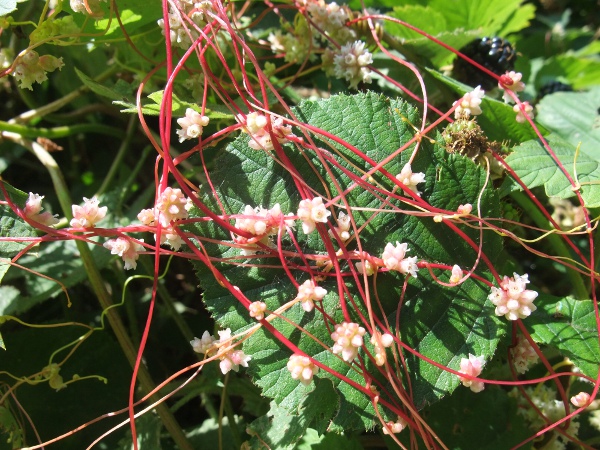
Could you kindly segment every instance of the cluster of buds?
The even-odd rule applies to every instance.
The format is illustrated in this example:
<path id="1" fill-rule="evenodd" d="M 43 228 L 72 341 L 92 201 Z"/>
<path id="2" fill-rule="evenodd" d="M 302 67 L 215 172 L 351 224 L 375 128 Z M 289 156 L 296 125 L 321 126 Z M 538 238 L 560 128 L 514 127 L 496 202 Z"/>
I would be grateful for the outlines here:
<path id="1" fill-rule="evenodd" d="M 500 288 L 492 287 L 491 293 L 487 298 L 496 306 L 495 311 L 496 316 L 504 316 L 509 320 L 524 319 L 537 309 L 533 302 L 537 298 L 538 293 L 534 291 L 526 289 L 526 286 L 529 282 L 527 274 L 521 276 L 514 273 L 514 277 L 510 278 L 506 275 L 500 284 Z"/>
<path id="2" fill-rule="evenodd" d="M 267 304 L 261 301 L 254 301 L 256 302 L 252 302 L 249 306 L 249 315 L 259 321 L 263 319 L 264 318 L 264 314 L 267 308 Z"/>
<path id="3" fill-rule="evenodd" d="M 310 384 L 314 375 L 318 373 L 319 369 L 311 360 L 309 357 L 297 354 L 293 354 L 290 358 L 287 364 L 287 368 L 290 372 L 291 376 L 294 380 L 299 380 L 302 384 L 306 386 Z"/>
<path id="4" fill-rule="evenodd" d="M 34 82 L 41 83 L 48 80 L 47 73 L 62 69 L 64 65 L 62 58 L 57 58 L 51 55 L 46 55 L 40 56 L 35 50 L 29 50 L 16 59 L 14 71 L 12 73 L 19 83 L 19 87 L 31 90 Z"/>
<path id="5" fill-rule="evenodd" d="M 525 90 L 525 84 L 521 81 L 522 77 L 522 74 L 518 72 L 510 71 L 500 77 L 498 85 L 499 88 L 504 90 L 504 94 L 503 97 L 504 101 L 508 103 L 514 101 L 508 92 L 511 91 L 516 93 Z"/>
<path id="6" fill-rule="evenodd" d="M 210 120 L 208 116 L 204 116 L 191 108 L 187 108 L 185 116 L 176 120 L 181 129 L 177 131 L 180 143 L 186 140 L 199 138 L 203 132 L 203 128 L 207 126 Z"/>
<path id="7" fill-rule="evenodd" d="M 297 214 L 302 223 L 302 229 L 305 234 L 309 234 L 316 229 L 316 223 L 326 223 L 328 217 L 332 214 L 327 209 L 323 203 L 323 199 L 320 197 L 314 197 L 316 198 L 303 200 L 300 202 Z"/>
<path id="8" fill-rule="evenodd" d="M 485 360 L 483 356 L 477 357 L 469 353 L 468 358 L 462 358 L 461 360 L 459 372 L 472 377 L 477 377 L 481 374 Z M 459 379 L 465 387 L 469 387 L 475 393 L 481 392 L 485 387 L 483 382 L 464 377 L 458 376 Z"/>
<path id="9" fill-rule="evenodd" d="M 396 422 L 386 422 L 384 427 L 383 428 L 383 433 L 386 434 L 396 434 L 401 432 L 408 424 L 405 419 L 401 418 L 403 417 L 398 416 L 398 418 Z"/>
<path id="10" fill-rule="evenodd" d="M 366 331 L 363 327 L 361 327 L 356 323 L 343 322 L 335 327 L 335 331 L 331 335 L 332 340 L 335 342 L 332 349 L 334 354 L 341 354 L 344 361 L 349 362 L 355 359 L 358 353 L 359 348 L 363 345 L 363 337 Z"/>
<path id="11" fill-rule="evenodd" d="M 533 347 L 527 339 L 520 334 L 517 339 L 517 344 L 511 351 L 514 365 L 517 372 L 522 374 L 526 372 L 532 365 L 536 364 L 539 358 Z"/>
<path id="12" fill-rule="evenodd" d="M 387 333 L 382 334 L 377 331 L 376 330 L 370 340 L 371 344 L 374 346 L 375 352 L 375 361 L 378 366 L 383 366 L 387 360 L 386 353 L 385 349 L 390 347 L 394 342 L 393 336 L 391 334 Z"/>
<path id="13" fill-rule="evenodd" d="M 137 265 L 137 261 L 139 257 L 139 253 L 144 250 L 143 246 L 137 242 L 126 238 L 119 238 L 115 239 L 111 239 L 104 243 L 103 246 L 111 251 L 111 254 L 120 256 L 124 262 L 124 270 L 132 269 L 136 269 Z M 139 241 L 143 243 L 143 240 Z"/>
<path id="14" fill-rule="evenodd" d="M 207 16 L 213 9 L 212 2 L 208 0 L 194 1 L 196 0 L 174 0 L 169 3 L 168 21 L 169 33 L 171 44 L 183 49 L 187 50 L 200 35 L 194 28 L 194 26 L 200 26 L 207 21 Z M 165 32 L 165 22 L 162 18 L 157 21 L 160 28 Z M 186 22 L 191 20 L 191 24 Z"/>
<path id="15" fill-rule="evenodd" d="M 58 219 L 53 215 L 49 212 L 41 212 L 43 209 L 42 205 L 42 201 L 44 197 L 30 192 L 28 199 L 25 204 L 24 213 L 25 217 L 35 222 L 37 222 L 47 226 L 51 226 L 58 223 Z"/>
<path id="16" fill-rule="evenodd" d="M 74 228 L 93 228 L 98 222 L 104 218 L 107 212 L 107 206 L 99 207 L 99 200 L 95 196 L 90 199 L 84 198 L 84 206 L 72 205 L 72 210 L 73 218 L 70 222 L 70 226 Z"/>
<path id="17" fill-rule="evenodd" d="M 348 43 L 342 46 L 339 51 L 333 53 L 333 72 L 336 77 L 346 79 L 349 83 L 349 88 L 357 88 L 359 82 L 371 83 L 371 72 L 367 65 L 373 64 L 372 54 L 366 48 L 366 44 L 362 41 L 357 41 L 353 43 Z"/>
<path id="18" fill-rule="evenodd" d="M 341 211 L 338 216 L 337 222 L 339 226 L 333 227 L 335 231 L 342 241 L 347 241 L 350 237 L 351 217 L 343 212 Z M 330 229 L 329 235 L 333 237 L 334 235 Z"/>
<path id="19" fill-rule="evenodd" d="M 303 284 L 298 287 L 298 294 L 295 300 L 300 302 L 303 309 L 307 312 L 311 312 L 314 308 L 314 301 L 320 301 L 324 298 L 327 293 L 327 290 L 323 288 L 316 285 L 313 280 L 306 280 Z"/>
<path id="20" fill-rule="evenodd" d="M 267 128 L 268 122 L 268 117 L 257 112 L 253 112 L 245 116 L 238 114 L 237 119 L 242 125 L 242 131 L 250 135 L 251 138 L 248 144 L 252 149 L 259 150 L 274 150 L 273 137 L 280 143 L 284 142 L 289 138 L 294 137 L 291 126 L 285 125 L 282 118 L 278 117 L 271 120 L 271 131 Z"/>
<path id="21" fill-rule="evenodd" d="M 413 277 L 417 277 L 418 266 L 417 265 L 417 257 L 406 257 L 406 254 L 409 250 L 406 243 L 402 243 L 396 242 L 396 246 L 390 243 L 386 243 L 382 257 L 383 262 L 386 268 L 405 274 L 410 273 Z"/>
<path id="22" fill-rule="evenodd" d="M 251 355 L 247 355 L 241 350 L 235 350 L 232 345 L 231 330 L 229 329 L 218 331 L 219 337 L 218 341 L 206 330 L 201 339 L 195 338 L 190 343 L 196 352 L 205 354 L 218 347 L 218 354 L 220 361 L 220 367 L 221 371 L 224 375 L 232 370 L 237 372 L 240 366 L 244 367 L 248 367 L 248 363 L 251 359 Z"/>
<path id="23" fill-rule="evenodd" d="M 404 165 L 402 171 L 395 178 L 407 188 L 414 192 L 419 196 L 421 195 L 417 188 L 417 184 L 425 182 L 425 174 L 421 172 L 417 173 L 413 173 L 410 163 Z"/>
<path id="24" fill-rule="evenodd" d="M 268 247 L 272 246 L 269 237 L 277 234 L 280 228 L 284 226 L 292 228 L 295 222 L 294 219 L 290 219 L 291 213 L 286 216 L 282 213 L 279 203 L 277 203 L 270 209 L 266 209 L 262 207 L 253 208 L 247 204 L 242 212 L 243 216 L 236 218 L 235 227 L 240 230 L 257 237 L 257 239 L 236 235 L 234 241 L 238 244 L 244 245 L 242 252 L 245 255 L 254 254 L 259 248 L 258 243 Z"/>
<path id="25" fill-rule="evenodd" d="M 482 112 L 480 105 L 481 105 L 485 92 L 479 85 L 472 91 L 467 93 L 458 101 L 453 103 L 453 106 L 458 104 L 455 110 L 455 119 L 468 119 L 472 115 L 480 115 Z"/>

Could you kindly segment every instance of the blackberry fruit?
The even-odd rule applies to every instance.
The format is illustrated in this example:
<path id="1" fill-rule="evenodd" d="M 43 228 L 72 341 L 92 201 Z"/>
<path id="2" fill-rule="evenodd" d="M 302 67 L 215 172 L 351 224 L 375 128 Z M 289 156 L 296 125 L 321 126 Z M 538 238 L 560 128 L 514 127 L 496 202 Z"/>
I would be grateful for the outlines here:
<path id="1" fill-rule="evenodd" d="M 499 37 L 485 37 L 471 41 L 459 50 L 462 53 L 497 75 L 501 75 L 509 71 L 514 70 L 514 66 L 517 56 L 515 50 L 509 42 Z M 479 85 L 485 90 L 489 90 L 497 86 L 497 80 L 491 77 L 458 56 L 454 61 L 453 74 L 454 78 L 464 83 L 474 87 Z"/>
<path id="2" fill-rule="evenodd" d="M 538 100 L 542 98 L 547 95 L 558 92 L 572 92 L 573 90 L 572 86 L 555 80 L 556 81 L 551 81 L 546 83 L 539 89 L 538 94 Z"/>

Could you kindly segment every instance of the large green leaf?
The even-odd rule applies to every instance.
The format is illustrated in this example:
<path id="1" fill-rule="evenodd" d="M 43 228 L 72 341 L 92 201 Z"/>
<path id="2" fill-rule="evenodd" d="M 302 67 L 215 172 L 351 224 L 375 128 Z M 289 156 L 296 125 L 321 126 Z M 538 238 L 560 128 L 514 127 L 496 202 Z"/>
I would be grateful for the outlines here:
<path id="1" fill-rule="evenodd" d="M 514 152 L 506 158 L 506 162 L 515 172 L 529 189 L 543 185 L 548 196 L 557 196 L 561 198 L 567 198 L 575 196 L 570 183 L 565 175 L 554 160 L 548 153 L 540 141 L 532 139 L 514 148 Z M 581 151 L 577 156 L 575 147 L 555 135 L 551 134 L 545 138 L 558 159 L 574 180 L 574 169 L 576 169 L 577 179 L 581 185 L 581 194 L 587 207 L 591 208 L 600 206 L 600 164 L 597 159 L 592 157 Z M 508 178 L 502 186 L 502 190 L 505 195 L 512 190 L 518 190 L 522 188 L 513 181 Z"/>
<path id="2" fill-rule="evenodd" d="M 289 166 L 296 169 L 305 184 L 318 192 L 333 196 L 343 191 L 358 226 L 362 249 L 380 257 L 386 242 L 407 242 L 411 253 L 423 260 L 470 268 L 476 260 L 476 252 L 445 224 L 414 214 L 416 210 L 383 193 L 378 199 L 367 182 L 352 190 L 353 183 L 347 172 L 360 176 L 372 167 L 366 159 L 331 141 L 314 136 L 315 145 L 336 161 L 338 165 L 325 164 L 316 152 L 306 149 L 303 154 L 289 144 L 284 147 Z M 410 280 L 401 313 L 401 336 L 409 346 L 442 365 L 458 369 L 461 357 L 472 352 L 490 359 L 504 327 L 485 302 L 490 290 L 484 283 L 468 280 L 457 288 L 442 288 L 422 269 L 418 278 Z M 298 119 L 335 135 L 359 149 L 374 161 L 381 161 L 412 138 L 416 131 L 406 122 L 418 122 L 419 112 L 405 103 L 369 93 L 352 96 L 337 96 L 325 101 L 303 103 L 295 111 Z M 239 214 L 245 205 L 271 207 L 278 202 L 284 212 L 295 212 L 301 199 L 289 170 L 280 163 L 273 153 L 253 150 L 248 145 L 248 136 L 242 136 L 216 157 L 210 178 L 226 214 Z M 422 198 L 436 208 L 453 211 L 461 204 L 476 203 L 481 193 L 481 215 L 491 217 L 499 216 L 498 198 L 489 184 L 484 190 L 485 172 L 470 160 L 459 155 L 449 155 L 442 148 L 423 139 L 411 167 L 426 174 Z M 272 324 L 284 337 L 327 366 L 361 385 L 365 383 L 364 377 L 331 353 L 330 324 L 344 321 L 338 291 L 344 288 L 356 303 L 351 314 L 352 321 L 360 321 L 356 313 L 367 314 L 357 286 L 363 281 L 347 276 L 342 287 L 333 277 L 319 283 L 329 291 L 322 304 L 329 320 L 317 311 L 306 313 L 298 304 L 285 311 L 286 320 L 275 320 Z M 253 267 L 230 264 L 233 258 L 241 261 L 239 249 L 205 241 L 206 253 L 217 259 L 214 265 L 250 299 L 264 301 L 271 311 L 295 298 L 297 292 L 274 255 L 259 255 L 248 261 Z M 262 328 L 243 344 L 245 352 L 252 355 L 250 372 L 265 394 L 290 411 L 297 410 L 311 390 L 292 380 L 285 366 L 291 351 Z M 368 429 L 377 423 L 369 398 L 336 377 L 321 371 L 318 377 L 331 379 L 339 397 L 337 412 L 329 414 L 330 430 Z M 215 279 L 211 271 L 199 263 L 197 267 L 206 305 L 222 327 L 238 331 L 252 323 L 246 310 Z M 459 384 L 457 378 L 415 356 L 407 355 L 414 401 L 420 407 L 453 391 Z M 403 282 L 399 274 L 383 273 L 378 275 L 377 294 L 385 315 L 394 323 Z M 316 232 L 307 236 L 298 231 L 295 236 L 304 254 L 324 254 L 325 246 Z M 188 230 L 227 243 L 232 236 L 211 222 L 202 221 Z M 497 258 L 501 253 L 501 241 L 496 234 L 484 232 L 483 252 Z M 413 146 L 383 166 L 392 174 L 398 174 L 410 156 Z M 306 279 L 301 258 L 290 258 L 286 263 L 300 284 Z M 376 170 L 371 179 L 389 192 L 393 185 Z M 479 231 L 466 227 L 459 227 L 475 242 L 480 242 Z M 201 200 L 221 215 L 213 196 L 205 194 Z M 371 362 L 366 360 L 365 367 L 373 378 L 379 377 Z M 297 251 L 284 236 L 282 243 L 284 250 Z M 338 256 L 342 271 L 349 275 L 347 261 Z M 202 217 L 198 210 L 192 210 L 192 216 Z M 481 267 L 477 272 L 485 277 L 487 272 Z M 438 271 L 437 275 L 447 280 L 448 275 Z M 211 188 L 203 186 L 202 192 L 209 193 Z M 300 331 L 294 324 L 300 324 L 306 333 Z M 324 343 L 326 349 L 310 336 Z"/>
<path id="3" fill-rule="evenodd" d="M 571 359 L 576 366 L 586 375 L 594 379 L 597 379 L 600 362 L 600 351 L 598 339 L 598 329 L 594 305 L 591 300 L 577 300 L 569 297 L 565 298 L 559 298 L 544 294 L 540 294 L 536 303 L 540 306 L 536 312 L 524 322 L 536 342 L 549 345 L 560 351 L 565 356 Z"/>

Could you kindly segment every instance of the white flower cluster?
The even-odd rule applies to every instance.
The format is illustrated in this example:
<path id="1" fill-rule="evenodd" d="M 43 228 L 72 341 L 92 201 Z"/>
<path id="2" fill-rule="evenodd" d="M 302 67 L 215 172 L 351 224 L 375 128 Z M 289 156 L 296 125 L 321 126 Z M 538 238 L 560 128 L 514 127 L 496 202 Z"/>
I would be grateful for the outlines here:
<path id="1" fill-rule="evenodd" d="M 176 120 L 181 129 L 177 131 L 180 143 L 186 140 L 199 138 L 203 132 L 203 128 L 207 126 L 210 120 L 208 116 L 204 116 L 191 108 L 187 108 L 185 116 Z"/>
<path id="2" fill-rule="evenodd" d="M 413 277 L 417 277 L 418 266 L 417 265 L 417 257 L 406 257 L 406 254 L 409 250 L 406 243 L 402 243 L 396 242 L 396 246 L 390 243 L 387 243 L 382 254 L 382 259 L 386 268 L 397 271 L 403 274 L 407 274 L 410 273 Z"/>
<path id="3" fill-rule="evenodd" d="M 314 308 L 314 301 L 320 301 L 324 298 L 327 293 L 327 290 L 323 288 L 316 285 L 313 280 L 306 280 L 303 284 L 298 287 L 298 294 L 295 300 L 301 302 L 302 308 L 307 312 L 311 312 Z"/>
<path id="4" fill-rule="evenodd" d="M 302 223 L 302 229 L 305 234 L 309 234 L 316 229 L 316 223 L 326 223 L 328 218 L 331 214 L 325 206 L 321 197 L 314 197 L 316 198 L 302 200 L 299 205 L 297 214 Z"/>
<path id="5" fill-rule="evenodd" d="M 213 8 L 210 0 L 194 1 L 196 0 L 171 0 L 168 16 L 168 21 L 171 43 L 183 49 L 187 50 L 195 40 L 199 37 L 199 33 L 192 26 L 200 26 L 207 21 L 207 17 Z M 159 26 L 164 32 L 165 26 L 164 19 L 160 18 L 157 22 Z M 190 19 L 192 24 L 185 21 Z"/>
<path id="6" fill-rule="evenodd" d="M 111 239 L 104 243 L 103 246 L 111 251 L 111 254 L 120 256 L 124 262 L 124 270 L 136 269 L 139 256 L 139 252 L 143 251 L 144 247 L 140 244 L 129 239 L 123 238 L 119 238 L 115 239 Z M 143 240 L 139 241 L 143 243 Z"/>
<path id="7" fill-rule="evenodd" d="M 405 419 L 401 418 L 403 417 L 398 416 L 398 418 L 396 422 L 386 422 L 386 426 L 383 427 L 383 433 L 390 435 L 390 430 L 392 434 L 396 434 L 401 432 L 408 424 Z"/>
<path id="8" fill-rule="evenodd" d="M 290 358 L 287 364 L 287 368 L 290 372 L 291 376 L 294 380 L 299 380 L 302 384 L 306 386 L 310 384 L 314 375 L 318 374 L 319 368 L 306 356 L 295 354 L 290 357 Z"/>
<path id="9" fill-rule="evenodd" d="M 97 222 L 98 222 L 104 218 L 107 212 L 107 206 L 99 207 L 99 200 L 95 196 L 90 199 L 84 198 L 84 206 L 72 205 L 72 210 L 73 218 L 70 222 L 70 226 L 74 228 L 90 228 L 95 226 Z"/>
<path id="10" fill-rule="evenodd" d="M 338 226 L 333 228 L 334 229 L 342 241 L 346 241 L 350 238 L 350 234 L 351 220 L 350 216 L 341 211 L 338 216 L 337 222 Z M 333 237 L 333 233 L 330 229 L 329 235 Z"/>
<path id="11" fill-rule="evenodd" d="M 459 103 L 455 111 L 455 118 L 460 119 L 465 119 L 472 115 L 480 115 L 482 112 L 480 105 L 481 105 L 485 92 L 479 85 L 472 91 L 467 93 L 458 101 L 453 103 L 453 106 Z"/>
<path id="12" fill-rule="evenodd" d="M 259 301 L 254 301 L 256 302 L 252 302 L 249 306 L 249 315 L 257 320 L 261 320 L 264 318 L 264 314 L 267 308 L 267 307 L 266 303 Z"/>
<path id="13" fill-rule="evenodd" d="M 477 357 L 469 353 L 468 358 L 461 358 L 460 368 L 459 372 L 472 377 L 477 377 L 481 374 L 485 361 L 483 356 Z M 485 387 L 483 382 L 469 379 L 464 377 L 458 376 L 459 379 L 465 387 L 469 387 L 475 393 L 481 392 Z"/>
<path id="14" fill-rule="evenodd" d="M 508 93 L 508 91 L 517 92 L 522 92 L 525 88 L 525 84 L 521 81 L 522 77 L 522 74 L 518 72 L 510 71 L 500 77 L 498 85 L 499 88 L 504 90 L 503 100 L 508 103 L 513 102 L 512 97 Z"/>
<path id="15" fill-rule="evenodd" d="M 516 398 L 518 405 L 517 413 L 523 416 L 528 423 L 530 429 L 538 430 L 565 417 L 565 408 L 562 400 L 556 400 L 556 390 L 544 385 L 540 385 L 533 388 L 527 387 L 525 390 L 527 396 L 523 396 L 520 391 L 515 388 L 509 395 Z M 577 437 L 580 425 L 577 416 L 571 418 L 569 428 L 565 430 L 567 435 Z M 570 438 L 555 432 L 554 448 L 558 448 L 565 449 Z M 527 397 L 529 397 L 538 410 L 536 411 L 528 402 Z"/>
<path id="16" fill-rule="evenodd" d="M 515 273 L 513 278 L 505 276 L 500 284 L 500 288 L 492 287 L 491 293 L 487 298 L 496 306 L 495 313 L 498 316 L 504 316 L 509 320 L 524 319 L 538 308 L 532 302 L 537 298 L 538 293 L 534 291 L 525 289 L 529 282 L 527 274 L 520 276 Z"/>
<path id="17" fill-rule="evenodd" d="M 340 43 L 346 43 L 355 39 L 356 35 L 355 31 L 345 25 L 349 18 L 347 11 L 341 6 L 334 2 L 327 4 L 322 0 L 313 0 L 307 4 L 307 10 L 310 20 L 326 35 L 320 35 L 324 41 L 327 36 Z"/>
<path id="18" fill-rule="evenodd" d="M 155 226 L 158 221 L 163 227 L 160 241 L 160 245 L 166 243 L 170 245 L 174 250 L 178 250 L 184 242 L 175 230 L 171 223 L 179 220 L 186 219 L 193 204 L 183 193 L 180 189 L 176 188 L 167 187 L 159 197 L 154 208 L 142 210 L 137 216 L 138 220 L 148 226 Z"/>
<path id="19" fill-rule="evenodd" d="M 232 370 L 237 372 L 240 366 L 244 367 L 248 367 L 248 363 L 251 359 L 251 355 L 247 355 L 241 350 L 235 350 L 232 345 L 231 338 L 231 330 L 229 329 L 218 331 L 219 336 L 219 340 L 217 340 L 205 330 L 201 339 L 195 338 L 190 343 L 194 351 L 206 354 L 214 348 L 218 348 L 218 354 L 220 361 L 220 367 L 221 371 L 224 375 Z"/>
<path id="20" fill-rule="evenodd" d="M 417 173 L 413 173 L 410 162 L 404 165 L 402 170 L 396 177 L 396 179 L 409 189 L 414 192 L 419 196 L 421 195 L 417 188 L 417 184 L 425 182 L 425 174 L 421 172 Z"/>
<path id="21" fill-rule="evenodd" d="M 387 359 L 386 353 L 385 349 L 390 347 L 394 342 L 393 336 L 391 334 L 387 333 L 382 334 L 377 331 L 376 330 L 370 340 L 375 349 L 375 361 L 378 366 L 384 365 Z"/>
<path id="22" fill-rule="evenodd" d="M 53 215 L 49 212 L 41 212 L 43 209 L 42 205 L 42 201 L 44 197 L 30 192 L 24 208 L 24 215 L 29 219 L 47 226 L 51 226 L 58 223 L 58 219 Z"/>
<path id="23" fill-rule="evenodd" d="M 16 78 L 20 88 L 32 90 L 32 85 L 34 82 L 41 83 L 48 79 L 46 74 L 57 69 L 61 70 L 64 65 L 62 58 L 57 58 L 51 55 L 46 55 L 40 56 L 35 50 L 30 50 L 18 57 L 16 61 L 14 70 L 11 74 Z"/>
<path id="24" fill-rule="evenodd" d="M 291 126 L 285 125 L 283 119 L 278 117 L 271 120 L 271 132 L 267 129 L 268 121 L 266 116 L 257 112 L 253 112 L 245 116 L 239 114 L 236 119 L 243 125 L 242 132 L 249 134 L 251 138 L 248 144 L 252 149 L 259 150 L 274 150 L 272 136 L 280 143 L 285 142 L 290 137 L 294 137 Z"/>
<path id="25" fill-rule="evenodd" d="M 363 344 L 363 337 L 366 331 L 363 327 L 361 327 L 356 323 L 343 322 L 343 323 L 337 325 L 334 332 L 331 335 L 332 340 L 335 342 L 332 349 L 334 354 L 339 354 L 341 353 L 343 360 L 349 362 L 355 359 L 358 354 L 358 350 Z"/>
<path id="26" fill-rule="evenodd" d="M 333 60 L 333 72 L 336 77 L 346 79 L 349 83 L 349 88 L 356 88 L 359 82 L 371 83 L 371 71 L 367 66 L 373 62 L 372 55 L 366 48 L 366 44 L 360 40 L 353 43 L 348 43 L 342 46 L 340 50 L 334 53 Z"/>
<path id="27" fill-rule="evenodd" d="M 313 60 L 315 55 L 310 51 L 318 47 L 314 38 L 314 34 L 311 30 L 305 19 L 301 18 L 295 22 L 295 26 L 294 31 L 283 33 L 279 29 L 274 33 L 270 33 L 268 37 L 272 52 L 276 54 L 283 54 L 285 63 L 301 63 L 307 60 Z"/>
<path id="28" fill-rule="evenodd" d="M 517 344 L 511 351 L 514 365 L 517 372 L 522 374 L 526 372 L 532 365 L 536 364 L 539 358 L 533 347 L 527 339 L 520 334 L 517 338 Z"/>

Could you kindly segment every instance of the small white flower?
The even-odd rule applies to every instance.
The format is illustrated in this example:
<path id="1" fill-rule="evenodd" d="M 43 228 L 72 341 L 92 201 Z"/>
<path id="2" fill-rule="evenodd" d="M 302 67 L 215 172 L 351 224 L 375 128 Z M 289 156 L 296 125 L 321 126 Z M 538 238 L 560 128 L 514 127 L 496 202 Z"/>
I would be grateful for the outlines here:
<path id="1" fill-rule="evenodd" d="M 309 200 L 307 199 L 300 202 L 297 214 L 302 223 L 302 229 L 305 234 L 309 234 L 316 229 L 316 223 L 326 223 L 328 217 L 332 214 L 327 209 L 323 203 L 323 199 L 320 197 L 316 197 Z"/>
<path id="2" fill-rule="evenodd" d="M 350 233 L 351 221 L 351 217 L 343 212 L 341 211 L 338 216 L 337 222 L 338 226 L 334 228 L 341 240 L 345 242 L 351 237 Z M 330 229 L 329 235 L 333 237 L 333 233 Z"/>
<path id="3" fill-rule="evenodd" d="M 457 209 L 457 213 L 461 215 L 466 215 L 471 213 L 472 211 L 472 205 L 468 203 L 464 205 L 461 204 Z"/>
<path id="4" fill-rule="evenodd" d="M 590 403 L 590 398 L 591 398 L 590 394 L 589 394 L 585 392 L 580 392 L 576 395 L 571 397 L 570 400 L 573 405 L 579 408 L 588 406 Z"/>
<path id="5" fill-rule="evenodd" d="M 107 211 L 107 206 L 99 207 L 99 201 L 95 196 L 90 199 L 84 198 L 84 206 L 72 205 L 73 218 L 70 222 L 70 226 L 74 228 L 90 228 L 95 226 L 95 224 L 104 218 Z"/>
<path id="6" fill-rule="evenodd" d="M 394 338 L 391 334 L 387 333 L 382 334 L 377 331 L 376 330 L 370 340 L 371 344 L 374 346 L 375 352 L 375 361 L 378 366 L 384 365 L 387 359 L 385 348 L 389 348 L 394 342 Z"/>
<path id="7" fill-rule="evenodd" d="M 181 129 L 177 131 L 180 143 L 185 140 L 198 138 L 202 135 L 203 129 L 208 125 L 210 120 L 208 116 L 204 116 L 191 108 L 187 108 L 186 111 L 185 117 L 176 120 L 181 127 Z"/>
<path id="8" fill-rule="evenodd" d="M 513 111 L 517 113 L 516 116 L 516 121 L 519 123 L 524 123 L 526 120 L 526 115 L 533 119 L 533 107 L 527 102 L 522 102 L 521 105 L 515 104 L 513 107 Z"/>
<path id="9" fill-rule="evenodd" d="M 206 353 L 213 347 L 216 340 L 208 331 L 204 331 L 201 339 L 195 337 L 190 343 L 192 346 L 194 351 L 198 353 Z"/>
<path id="10" fill-rule="evenodd" d="M 218 344 L 223 348 L 219 350 L 220 356 L 220 368 L 223 374 L 227 374 L 231 370 L 237 372 L 240 366 L 244 367 L 248 367 L 248 363 L 251 359 L 251 355 L 247 355 L 241 350 L 234 350 L 231 344 L 231 330 L 229 329 L 218 331 L 218 333 L 220 338 Z"/>
<path id="11" fill-rule="evenodd" d="M 396 434 L 401 432 L 408 424 L 404 419 L 399 416 L 396 422 L 386 422 L 386 426 L 383 427 L 383 433 L 389 435 L 391 429 L 391 433 Z"/>
<path id="12" fill-rule="evenodd" d="M 318 373 L 319 369 L 307 356 L 295 354 L 289 357 L 290 358 L 287 364 L 287 368 L 290 372 L 291 376 L 294 380 L 299 380 L 303 385 L 307 386 L 312 380 L 314 375 Z"/>
<path id="13" fill-rule="evenodd" d="M 514 365 L 517 372 L 523 374 L 533 365 L 537 362 L 539 358 L 535 350 L 526 338 L 521 335 L 519 335 L 517 339 L 517 344 L 511 351 Z"/>
<path id="14" fill-rule="evenodd" d="M 265 150 L 269 151 L 274 149 L 272 137 L 274 136 L 279 143 L 285 142 L 289 137 L 293 137 L 291 126 L 285 125 L 283 119 L 278 117 L 272 119 L 271 124 L 272 134 L 267 128 L 268 120 L 266 116 L 257 112 L 253 112 L 244 117 L 243 115 L 239 114 L 236 119 L 243 125 L 242 131 L 250 135 L 251 139 L 248 143 L 249 147 L 255 150 Z"/>
<path id="15" fill-rule="evenodd" d="M 422 194 L 417 189 L 417 184 L 425 182 L 425 174 L 421 172 L 417 173 L 413 173 L 410 163 L 406 163 L 401 172 L 396 177 L 396 179 L 419 196 Z"/>
<path id="16" fill-rule="evenodd" d="M 462 269 L 458 265 L 454 265 L 452 269 L 451 276 L 449 282 L 451 284 L 456 284 L 462 279 L 463 275 Z"/>
<path id="17" fill-rule="evenodd" d="M 367 330 L 355 323 L 344 322 L 336 326 L 335 330 L 331 335 L 332 340 L 335 342 L 332 349 L 334 354 L 338 354 L 341 353 L 343 360 L 349 362 L 355 359 L 358 354 L 358 350 L 363 344 L 363 337 Z"/>
<path id="18" fill-rule="evenodd" d="M 500 288 L 492 287 L 491 292 L 488 298 L 496 307 L 495 312 L 496 316 L 504 316 L 509 320 L 524 319 L 537 309 L 533 302 L 538 295 L 536 291 L 527 290 L 525 285 L 529 283 L 527 274 L 520 276 L 515 273 L 512 279 L 506 275 L 500 284 Z"/>
<path id="19" fill-rule="evenodd" d="M 158 222 L 164 227 L 168 227 L 172 221 L 176 221 L 182 219 L 186 219 L 188 216 L 187 204 L 188 200 L 180 189 L 174 189 L 168 186 L 160 195 L 156 204 L 156 210 L 158 218 Z"/>
<path id="20" fill-rule="evenodd" d="M 453 103 L 453 106 L 459 103 L 455 111 L 455 118 L 466 118 L 472 115 L 480 115 L 482 112 L 480 105 L 485 93 L 479 85 L 472 91 L 467 93 L 458 101 Z"/>
<path id="21" fill-rule="evenodd" d="M 144 250 L 144 247 L 138 243 L 124 238 L 110 239 L 102 245 L 111 251 L 111 254 L 120 256 L 124 262 L 124 270 L 136 269 L 137 265 L 137 261 L 139 258 L 139 253 Z M 143 240 L 139 241 L 143 243 Z"/>

